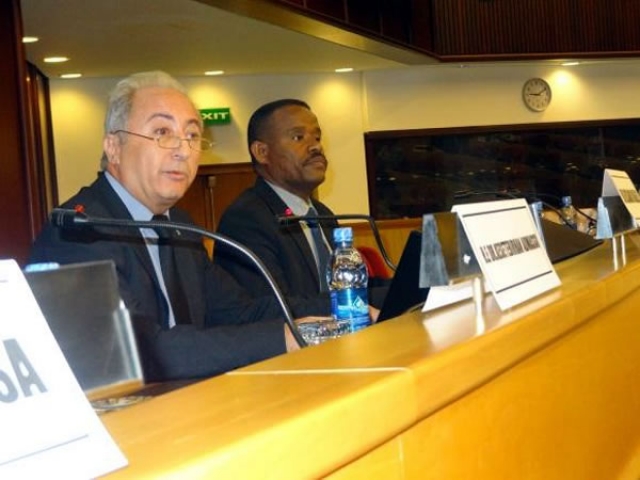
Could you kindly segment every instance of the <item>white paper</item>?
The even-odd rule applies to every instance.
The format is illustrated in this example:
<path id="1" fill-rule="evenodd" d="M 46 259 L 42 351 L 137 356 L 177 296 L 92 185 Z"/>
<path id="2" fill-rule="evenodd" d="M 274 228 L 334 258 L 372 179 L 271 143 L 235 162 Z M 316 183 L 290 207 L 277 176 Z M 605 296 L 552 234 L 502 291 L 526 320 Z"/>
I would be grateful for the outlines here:
<path id="1" fill-rule="evenodd" d="M 536 228 L 528 206 L 524 199 L 515 199 L 454 206 L 452 210 L 457 212 L 477 259 L 486 282 L 493 293 L 500 308 L 504 310 L 560 285 L 560 281 L 547 254 Z"/>
<path id="2" fill-rule="evenodd" d="M 0 423 L 2 430 L 0 437 L 0 478 L 46 478 L 89 479 L 125 466 L 127 461 L 104 427 L 79 386 L 44 318 L 18 265 L 13 260 L 1 260 L 0 266 Z"/>
<path id="3" fill-rule="evenodd" d="M 430 311 L 438 308 L 472 298 L 473 294 L 472 283 L 471 281 L 465 281 L 449 286 L 432 286 L 429 290 L 425 303 L 422 310 L 424 312 Z"/>
<path id="4" fill-rule="evenodd" d="M 422 312 L 427 312 L 445 306 L 453 304 L 473 298 L 473 280 L 467 280 L 451 285 L 430 287 Z M 491 292 L 488 285 L 483 281 L 483 293 Z"/>

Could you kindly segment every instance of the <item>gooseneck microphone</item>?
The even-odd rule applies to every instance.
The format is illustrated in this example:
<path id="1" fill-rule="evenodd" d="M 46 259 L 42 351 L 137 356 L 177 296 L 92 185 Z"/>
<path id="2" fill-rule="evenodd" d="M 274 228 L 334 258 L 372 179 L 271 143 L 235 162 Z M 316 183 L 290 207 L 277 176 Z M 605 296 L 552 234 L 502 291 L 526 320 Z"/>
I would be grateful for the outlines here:
<path id="1" fill-rule="evenodd" d="M 285 215 L 276 215 L 277 221 L 282 225 L 289 225 L 301 222 L 302 221 L 312 220 L 320 222 L 336 221 L 341 220 L 367 220 L 373 233 L 376 244 L 385 262 L 392 271 L 396 272 L 396 266 L 390 259 L 383 245 L 379 231 L 375 222 L 371 216 L 360 214 L 339 214 L 337 215 L 307 215 L 303 216 Z"/>
<path id="2" fill-rule="evenodd" d="M 247 247 L 223 235 L 209 231 L 191 224 L 167 221 L 142 221 L 123 219 L 116 219 L 93 217 L 88 216 L 83 212 L 71 209 L 54 208 L 51 212 L 49 218 L 53 225 L 60 228 L 81 228 L 91 226 L 96 226 L 126 228 L 147 228 L 151 229 L 158 228 L 167 228 L 194 233 L 214 240 L 232 248 L 251 260 L 269 284 L 284 314 L 285 320 L 299 346 L 303 347 L 307 346 L 294 321 L 293 316 L 282 292 L 273 277 L 259 257 Z"/>

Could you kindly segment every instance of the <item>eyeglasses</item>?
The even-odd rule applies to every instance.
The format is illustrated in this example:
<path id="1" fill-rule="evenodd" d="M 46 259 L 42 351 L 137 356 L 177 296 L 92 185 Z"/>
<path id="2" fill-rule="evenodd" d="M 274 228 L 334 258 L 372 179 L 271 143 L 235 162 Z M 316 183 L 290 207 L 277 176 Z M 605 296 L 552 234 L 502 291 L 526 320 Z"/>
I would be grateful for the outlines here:
<path id="1" fill-rule="evenodd" d="M 201 137 L 183 138 L 173 135 L 160 135 L 156 137 L 149 136 L 125 130 L 117 130 L 112 132 L 112 134 L 123 133 L 155 141 L 160 148 L 171 149 L 179 148 L 182 142 L 186 141 L 191 149 L 197 151 L 205 151 L 211 149 L 214 143 Z"/>

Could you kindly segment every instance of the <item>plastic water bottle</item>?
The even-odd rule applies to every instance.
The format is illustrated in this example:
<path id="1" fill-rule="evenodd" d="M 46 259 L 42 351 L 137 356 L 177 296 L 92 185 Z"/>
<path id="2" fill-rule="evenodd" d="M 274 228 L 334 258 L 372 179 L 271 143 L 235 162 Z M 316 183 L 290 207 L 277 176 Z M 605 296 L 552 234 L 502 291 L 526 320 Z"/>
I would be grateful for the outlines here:
<path id="1" fill-rule="evenodd" d="M 332 254 L 327 274 L 327 282 L 330 291 L 332 315 L 336 322 L 344 325 L 347 332 L 353 332 L 365 328 L 371 324 L 368 307 L 368 297 L 367 293 L 368 275 L 366 265 L 358 250 L 353 247 L 353 232 L 351 227 L 334 229 L 334 240 L 335 248 Z"/>
<path id="2" fill-rule="evenodd" d="M 561 208 L 560 210 L 563 218 L 566 225 L 573 229 L 577 229 L 577 214 L 575 209 L 572 204 L 572 200 L 571 196 L 563 196 L 561 199 Z"/>

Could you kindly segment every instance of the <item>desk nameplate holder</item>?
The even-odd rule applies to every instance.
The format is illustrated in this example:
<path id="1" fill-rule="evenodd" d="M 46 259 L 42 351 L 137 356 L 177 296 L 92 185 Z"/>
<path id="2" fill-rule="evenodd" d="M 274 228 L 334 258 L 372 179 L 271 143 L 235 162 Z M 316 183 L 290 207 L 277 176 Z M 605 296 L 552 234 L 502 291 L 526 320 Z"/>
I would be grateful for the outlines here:
<path id="1" fill-rule="evenodd" d="M 625 233 L 638 228 L 638 222 L 640 218 L 640 196 L 633 182 L 624 170 L 605 169 L 603 175 L 602 194 L 598 202 L 598 210 L 597 239 L 612 239 L 614 269 L 618 269 L 618 257 L 622 256 L 622 265 L 626 265 L 626 256 Z M 620 252 L 618 252 L 618 243 L 620 243 Z"/>
<path id="2" fill-rule="evenodd" d="M 419 283 L 421 288 L 447 286 L 467 280 L 471 280 L 472 286 L 472 294 L 476 316 L 476 329 L 480 334 L 484 329 L 484 322 L 482 310 L 483 291 L 482 272 L 467 236 L 457 214 L 450 212 L 443 212 L 439 213 L 423 215 L 421 258 Z"/>
<path id="3" fill-rule="evenodd" d="M 541 222 L 543 211 L 543 205 L 541 201 L 535 201 L 530 204 L 529 207 L 537 230 L 543 247 L 546 248 L 546 240 L 544 234 L 544 230 Z"/>
<path id="4" fill-rule="evenodd" d="M 597 228 L 596 239 L 602 240 L 607 239 L 611 240 L 614 268 L 618 270 L 618 259 L 621 257 L 623 267 L 626 263 L 626 253 L 625 234 L 637 229 L 637 222 L 631 214 L 620 196 L 604 196 L 598 198 L 597 213 Z"/>
<path id="5" fill-rule="evenodd" d="M 471 278 L 478 322 L 482 319 L 483 281 L 488 285 L 499 307 L 503 311 L 528 300 L 560 285 L 560 280 L 552 265 L 536 226 L 532 212 L 523 198 L 454 206 L 451 214 L 441 213 L 424 216 L 420 284 L 421 288 L 450 285 L 454 282 Z"/>
<path id="6" fill-rule="evenodd" d="M 522 198 L 469 204 L 454 205 L 452 211 L 458 214 L 483 274 L 483 278 L 490 288 L 499 307 L 503 311 L 522 303 L 559 286 L 560 280 L 551 262 L 540 236 L 530 208 L 526 201 Z"/>

